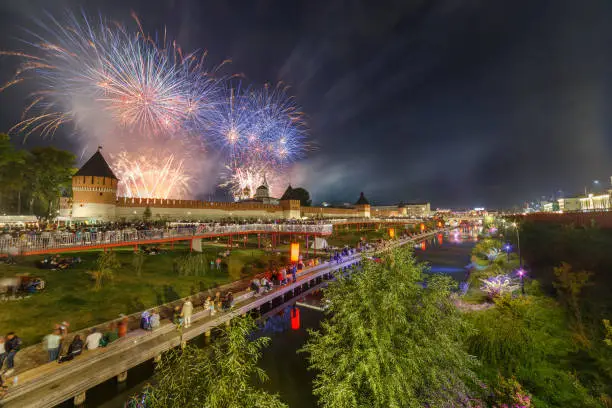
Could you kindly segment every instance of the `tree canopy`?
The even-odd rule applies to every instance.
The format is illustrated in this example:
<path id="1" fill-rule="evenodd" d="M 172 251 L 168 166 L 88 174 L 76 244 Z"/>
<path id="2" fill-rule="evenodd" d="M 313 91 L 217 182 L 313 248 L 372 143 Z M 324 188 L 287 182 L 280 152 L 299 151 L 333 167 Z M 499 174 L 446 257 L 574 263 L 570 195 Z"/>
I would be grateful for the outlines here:
<path id="1" fill-rule="evenodd" d="M 361 271 L 331 284 L 325 293 L 330 305 L 328 314 L 319 331 L 311 331 L 311 337 L 303 351 L 309 353 L 310 367 L 318 372 L 314 381 L 314 392 L 319 398 L 321 406 L 328 408 L 349 407 L 403 407 L 448 406 L 449 402 L 464 403 L 475 381 L 475 360 L 465 352 L 464 341 L 472 330 L 451 301 L 451 290 L 454 285 L 449 277 L 436 275 L 428 276 L 423 273 L 423 265 L 417 264 L 410 249 L 399 248 L 386 255 L 382 263 L 366 261 Z"/>
<path id="2" fill-rule="evenodd" d="M 261 349 L 269 343 L 270 339 L 265 336 L 252 340 L 251 335 L 256 326 L 252 318 L 247 316 L 234 319 L 230 328 L 223 331 L 222 335 L 211 344 L 210 348 L 200 348 L 188 344 L 183 350 L 177 349 L 168 352 L 157 367 L 155 375 L 155 384 L 146 387 L 143 396 L 147 407 L 154 408 L 202 408 L 241 408 L 245 407 L 264 408 L 286 408 L 285 404 L 281 402 L 277 396 L 258 389 L 250 383 L 254 377 L 264 382 L 267 378 L 265 372 L 256 365 L 261 355 Z"/>
<path id="3" fill-rule="evenodd" d="M 71 185 L 71 177 L 74 173 L 75 156 L 70 152 L 50 147 L 43 147 L 35 148 L 30 151 L 16 149 L 7 134 L 0 134 L 0 209 L 4 212 L 9 212 L 21 213 L 23 201 L 28 201 L 29 213 L 47 217 L 56 215 L 52 213 L 54 204 L 62 193 L 69 193 Z"/>

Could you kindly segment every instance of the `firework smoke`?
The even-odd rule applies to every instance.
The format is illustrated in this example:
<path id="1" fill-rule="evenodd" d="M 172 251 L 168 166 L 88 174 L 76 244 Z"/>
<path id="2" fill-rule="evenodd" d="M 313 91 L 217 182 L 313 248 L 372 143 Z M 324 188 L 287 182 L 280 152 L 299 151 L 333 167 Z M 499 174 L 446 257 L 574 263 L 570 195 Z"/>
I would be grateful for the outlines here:
<path id="1" fill-rule="evenodd" d="M 206 52 L 185 54 L 175 43 L 164 40 L 158 43 L 143 32 L 140 22 L 134 16 L 138 30 L 131 31 L 119 24 L 100 18 L 92 21 L 85 16 L 69 14 L 63 22 L 48 15 L 48 24 L 39 23 L 39 31 L 28 44 L 29 52 L 11 51 L 0 54 L 20 58 L 22 62 L 15 74 L 0 90 L 33 79 L 40 86 L 31 96 L 20 122 L 10 130 L 28 137 L 35 133 L 51 137 L 63 125 L 70 123 L 79 142 L 92 147 L 103 145 L 110 154 L 111 164 L 120 179 L 120 194 L 130 197 L 165 198 L 186 198 L 194 193 L 192 186 L 196 175 L 203 167 L 203 145 L 216 152 L 224 161 L 220 185 L 229 189 L 236 199 L 244 197 L 246 191 L 253 195 L 265 176 L 275 195 L 281 192 L 282 176 L 293 162 L 304 155 L 306 131 L 301 113 L 283 85 L 258 88 L 244 87 L 218 76 L 218 68 L 207 70 L 204 63 Z"/>

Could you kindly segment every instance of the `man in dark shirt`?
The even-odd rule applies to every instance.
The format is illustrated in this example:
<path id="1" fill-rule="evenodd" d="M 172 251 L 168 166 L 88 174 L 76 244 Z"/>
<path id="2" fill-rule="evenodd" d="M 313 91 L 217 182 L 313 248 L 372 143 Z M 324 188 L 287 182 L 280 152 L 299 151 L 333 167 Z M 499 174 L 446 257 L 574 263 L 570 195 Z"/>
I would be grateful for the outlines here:
<path id="1" fill-rule="evenodd" d="M 7 333 L 5 348 L 7 355 L 7 367 L 8 369 L 7 374 L 13 371 L 14 364 L 14 359 L 16 354 L 20 349 L 22 341 L 18 336 L 16 336 L 14 332 Z"/>

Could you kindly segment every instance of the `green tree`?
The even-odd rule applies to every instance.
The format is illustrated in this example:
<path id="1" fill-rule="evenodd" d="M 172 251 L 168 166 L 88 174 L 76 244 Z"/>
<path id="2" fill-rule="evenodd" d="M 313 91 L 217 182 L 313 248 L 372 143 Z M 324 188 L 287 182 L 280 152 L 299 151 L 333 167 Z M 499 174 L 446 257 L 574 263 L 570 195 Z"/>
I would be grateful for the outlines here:
<path id="1" fill-rule="evenodd" d="M 53 218 L 53 204 L 57 202 L 62 191 L 69 187 L 74 170 L 75 157 L 72 153 L 52 147 L 33 148 L 27 164 L 30 171 L 28 175 L 31 184 L 32 194 L 30 201 L 30 210 L 33 211 L 34 207 L 34 200 L 37 199 L 46 205 L 43 213 L 39 214 L 43 216 Z"/>
<path id="2" fill-rule="evenodd" d="M 138 251 L 133 254 L 132 263 L 132 265 L 138 277 L 141 277 L 143 267 L 146 256 L 142 251 Z"/>
<path id="3" fill-rule="evenodd" d="M 102 287 L 103 281 L 108 280 L 113 280 L 114 272 L 121 267 L 121 264 L 117 258 L 115 253 L 111 251 L 100 253 L 96 262 L 96 271 L 92 272 L 92 274 L 95 279 L 95 285 L 94 289 L 98 290 Z"/>
<path id="4" fill-rule="evenodd" d="M 571 265 L 563 261 L 560 266 L 553 269 L 557 280 L 553 284 L 554 288 L 556 289 L 560 299 L 566 306 L 573 318 L 574 337 L 577 342 L 582 345 L 589 346 L 589 340 L 586 334 L 584 325 L 582 321 L 582 316 L 580 304 L 580 295 L 583 289 L 587 284 L 592 273 L 585 271 L 574 271 Z"/>
<path id="5" fill-rule="evenodd" d="M 143 213 L 143 219 L 144 221 L 148 221 L 150 220 L 152 216 L 152 212 L 150 206 L 147 205 Z"/>
<path id="6" fill-rule="evenodd" d="M 597 403 L 573 372 L 572 368 L 567 362 L 567 357 L 573 352 L 574 348 L 562 308 L 552 299 L 541 296 L 535 296 L 512 298 L 508 296 L 497 300 L 494 308 L 467 314 L 477 331 L 468 341 L 468 352 L 478 358 L 481 363 L 477 370 L 480 378 L 493 390 L 505 389 L 504 382 L 508 379 L 513 379 L 524 388 L 521 394 L 532 394 L 535 407 L 596 407 Z M 498 406 L 502 403 L 511 403 L 507 400 L 497 399 L 488 402 Z"/>
<path id="7" fill-rule="evenodd" d="M 287 406 L 276 396 L 255 388 L 252 384 L 253 376 L 264 382 L 267 378 L 265 372 L 256 365 L 261 355 L 261 349 L 269 344 L 270 338 L 262 337 L 249 340 L 256 326 L 252 318 L 246 316 L 233 319 L 230 328 L 224 330 L 221 336 L 207 350 L 188 344 L 183 350 L 175 349 L 166 354 L 156 369 L 154 384 L 146 387 L 144 393 L 147 408 L 198 408 L 202 407 L 215 408 L 241 408 L 245 407 L 266 408 L 282 408 Z"/>
<path id="8" fill-rule="evenodd" d="M 23 150 L 16 150 L 10 140 L 8 134 L 0 133 L 0 210 L 7 211 L 11 211 L 9 200 L 13 195 L 17 195 L 17 213 L 20 213 L 21 205 L 21 190 L 26 186 L 24 175 L 27 171 L 26 165 L 27 152 Z"/>
<path id="9" fill-rule="evenodd" d="M 292 197 L 295 199 L 299 199 L 300 201 L 300 205 L 304 207 L 308 207 L 311 206 L 312 202 L 309 192 L 306 189 L 299 187 L 298 188 L 292 189 Z"/>
<path id="10" fill-rule="evenodd" d="M 605 319 L 603 320 L 604 328 L 606 333 L 604 341 L 608 346 L 612 346 L 612 325 L 611 325 L 609 320 Z"/>
<path id="11" fill-rule="evenodd" d="M 475 361 L 464 350 L 464 341 L 471 330 L 451 300 L 452 281 L 449 277 L 423 274 L 423 266 L 416 262 L 410 250 L 401 247 L 386 255 L 382 263 L 366 261 L 361 271 L 347 278 L 341 277 L 327 289 L 325 295 L 329 302 L 329 311 L 319 331 L 311 331 L 309 340 L 303 350 L 309 353 L 309 364 L 317 373 L 314 383 L 314 391 L 322 407 L 399 407 L 450 406 L 456 401 L 459 405 L 473 385 Z"/>

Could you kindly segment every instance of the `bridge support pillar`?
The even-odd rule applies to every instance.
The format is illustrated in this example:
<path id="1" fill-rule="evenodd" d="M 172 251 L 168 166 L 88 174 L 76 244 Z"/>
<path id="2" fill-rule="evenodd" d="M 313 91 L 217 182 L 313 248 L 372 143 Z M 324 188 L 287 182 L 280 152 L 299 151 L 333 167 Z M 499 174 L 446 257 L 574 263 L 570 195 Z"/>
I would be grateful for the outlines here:
<path id="1" fill-rule="evenodd" d="M 84 392 L 77 394 L 74 398 L 74 404 L 75 406 L 79 406 L 84 404 L 86 400 L 86 392 Z"/>
<path id="2" fill-rule="evenodd" d="M 127 371 L 125 371 L 121 373 L 117 376 L 117 382 L 120 383 L 125 382 L 127 379 Z"/>
<path id="3" fill-rule="evenodd" d="M 138 246 L 136 243 L 134 246 L 134 252 L 137 253 L 138 251 Z"/>

